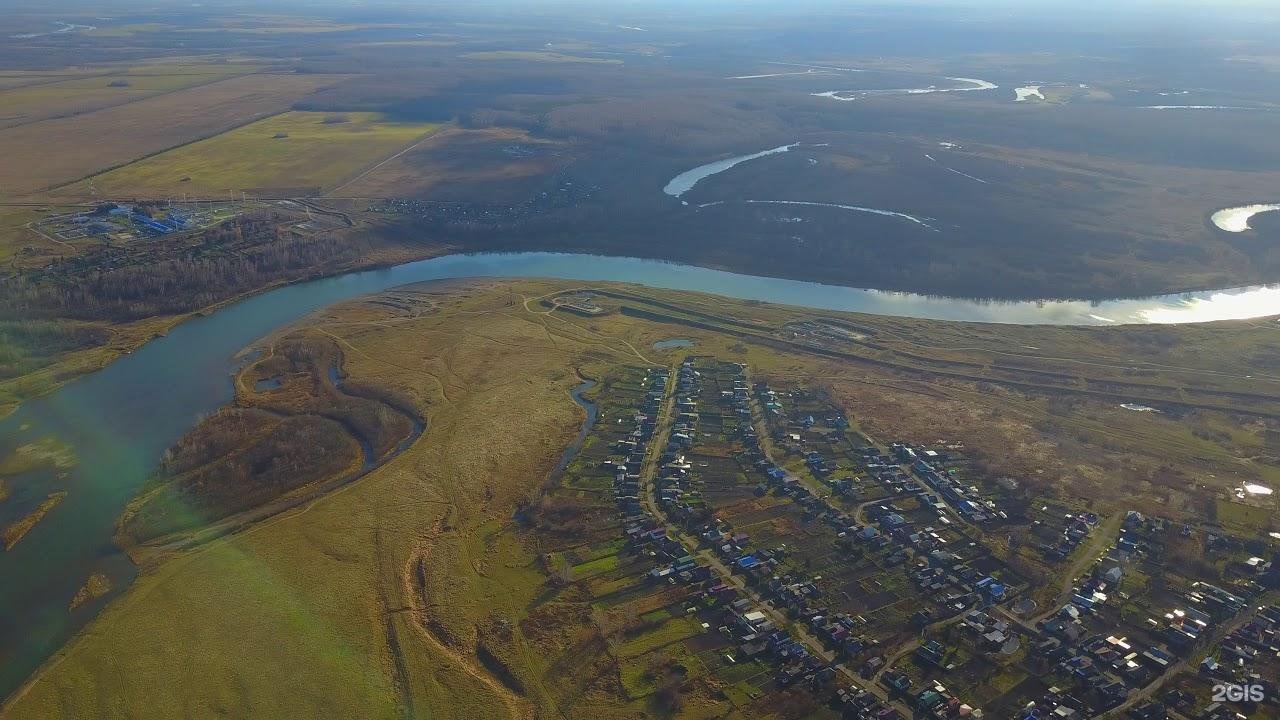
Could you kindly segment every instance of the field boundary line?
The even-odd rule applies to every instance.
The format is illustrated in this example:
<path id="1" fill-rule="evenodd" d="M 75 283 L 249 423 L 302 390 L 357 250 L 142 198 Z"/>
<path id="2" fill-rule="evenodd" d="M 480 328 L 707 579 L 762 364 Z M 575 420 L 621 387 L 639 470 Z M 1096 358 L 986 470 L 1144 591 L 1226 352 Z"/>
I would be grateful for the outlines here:
<path id="1" fill-rule="evenodd" d="M 221 77 L 192 85 L 163 91 L 153 94 L 102 106 L 85 112 L 75 112 L 32 119 L 10 125 L 0 125 L 0 130 L 22 127 L 42 122 L 86 116 L 90 116 L 102 111 L 124 107 L 139 102 L 155 99 L 182 92 L 201 88 L 231 80 L 258 75 L 281 74 L 277 73 L 248 72 L 243 74 Z M 3 93 L 31 87 L 41 87 L 55 83 L 43 83 L 38 85 L 22 86 L 6 89 Z M 113 73 L 104 73 L 97 75 L 86 76 L 85 79 L 111 77 Z M 74 80 L 80 78 L 72 78 L 68 80 Z"/>
<path id="2" fill-rule="evenodd" d="M 395 153 L 358 172 L 356 176 L 344 181 L 330 190 L 321 193 L 321 197 L 327 197 L 363 179 L 387 164 L 399 158 L 433 138 L 452 128 L 452 123 L 444 123 L 424 134 L 407 146 Z"/>
<path id="3" fill-rule="evenodd" d="M 245 127 L 254 123 L 291 112 L 295 101 L 283 110 L 255 115 L 237 124 L 161 149 L 106 167 L 98 169 L 77 179 L 43 187 L 33 192 L 40 193 L 53 192 L 89 180 L 99 177 L 113 171 L 141 161 L 147 160 L 167 152 L 189 146 Z M 336 78 L 357 77 L 353 73 L 346 75 L 332 75 Z M 252 76 L 252 74 L 229 79 L 226 81 Z M 260 73 L 267 74 L 285 75 L 285 73 Z"/>

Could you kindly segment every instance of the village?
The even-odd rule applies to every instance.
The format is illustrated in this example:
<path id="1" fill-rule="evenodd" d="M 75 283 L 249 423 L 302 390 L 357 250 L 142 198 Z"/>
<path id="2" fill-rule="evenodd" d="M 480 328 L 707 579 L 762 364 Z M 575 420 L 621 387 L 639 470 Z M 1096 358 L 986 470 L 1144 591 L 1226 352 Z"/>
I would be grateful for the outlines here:
<path id="1" fill-rule="evenodd" d="M 780 388 L 751 376 L 747 365 L 689 356 L 673 367 L 634 368 L 601 397 L 601 420 L 562 483 L 595 491 L 591 527 L 599 541 L 552 559 L 570 579 L 602 591 L 600 606 L 636 607 L 639 624 L 626 629 L 619 654 L 624 688 L 636 699 L 659 691 L 675 666 L 684 685 L 698 679 L 737 707 L 786 694 L 844 718 L 1072 718 L 1118 716 L 1188 720 L 1269 717 L 1276 711 L 1280 615 L 1272 560 L 1245 556 L 1229 587 L 1197 579 L 1184 586 L 1160 580 L 1154 550 L 1166 535 L 1188 541 L 1195 532 L 1134 511 L 1112 518 L 1090 512 L 1042 513 L 1029 523 L 1011 479 L 975 477 L 962 447 L 873 442 L 837 407 L 807 387 Z M 1037 604 L 1036 582 L 1005 560 L 1010 549 L 987 546 L 1013 530 L 1038 539 L 1017 548 L 1051 572 L 1084 568 L 1049 605 Z M 1256 703 L 1213 702 L 1216 687 L 1260 688 Z M 1248 554 L 1239 541 L 1206 540 Z"/>

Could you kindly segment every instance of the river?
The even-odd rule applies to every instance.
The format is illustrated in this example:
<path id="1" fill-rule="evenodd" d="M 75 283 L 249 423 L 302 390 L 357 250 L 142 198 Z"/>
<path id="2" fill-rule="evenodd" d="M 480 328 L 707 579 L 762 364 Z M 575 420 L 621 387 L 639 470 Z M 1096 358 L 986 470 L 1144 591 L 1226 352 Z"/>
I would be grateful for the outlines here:
<path id="1" fill-rule="evenodd" d="M 440 257 L 380 270 L 364 271 L 277 288 L 188 321 L 102 369 L 24 405 L 0 423 L 0 458 L 7 457 L 15 447 L 54 435 L 73 449 L 79 464 L 59 481 L 46 472 L 15 479 L 7 508 L 29 507 L 53 490 L 67 489 L 70 495 L 12 549 L 0 554 L 0 697 L 7 696 L 132 580 L 135 569 L 111 541 L 116 518 L 156 465 L 162 453 L 203 415 L 231 401 L 235 354 L 269 333 L 335 302 L 417 281 L 472 277 L 542 277 L 592 281 L 618 281 L 831 310 L 966 321 L 1076 325 L 1194 321 L 1280 314 L 1280 288 L 1249 288 L 1142 299 L 1103 301 L 988 302 L 876 291 L 744 275 L 652 260 L 550 253 L 518 253 Z M 68 603 L 91 572 L 103 572 L 113 581 L 110 594 L 68 613 Z"/>
<path id="2" fill-rule="evenodd" d="M 590 379 L 583 379 L 582 383 L 570 391 L 570 398 L 585 411 L 584 421 L 575 437 L 562 453 L 560 458 L 548 477 L 549 482 L 558 481 L 564 472 L 576 456 L 599 417 L 598 405 L 585 397 L 585 393 L 589 391 L 597 385 L 597 381 Z"/>

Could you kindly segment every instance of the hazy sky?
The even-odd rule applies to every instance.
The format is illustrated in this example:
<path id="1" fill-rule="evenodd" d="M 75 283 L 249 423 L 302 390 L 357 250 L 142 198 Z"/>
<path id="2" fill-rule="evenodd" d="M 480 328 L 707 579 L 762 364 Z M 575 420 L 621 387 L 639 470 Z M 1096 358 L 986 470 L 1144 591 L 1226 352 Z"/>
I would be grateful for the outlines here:
<path id="1" fill-rule="evenodd" d="M 807 11 L 842 12 L 912 10 L 933 7 L 950 11 L 967 10 L 976 14 L 1008 13 L 1058 16 L 1081 23 L 1122 19 L 1157 22 L 1180 18 L 1212 19 L 1243 14 L 1253 22 L 1280 22 L 1280 0 L 617 0 L 482 0 L 481 4 L 496 5 L 507 3 L 528 7 L 548 8 L 569 5 L 589 6 L 594 14 L 613 12 L 643 13 L 679 9 L 686 12 L 709 11 L 744 12 L 763 14 L 795 14 Z M 448 7 L 449 3 L 437 3 L 436 7 Z M 366 5 L 376 5 L 378 0 L 370 0 Z"/>

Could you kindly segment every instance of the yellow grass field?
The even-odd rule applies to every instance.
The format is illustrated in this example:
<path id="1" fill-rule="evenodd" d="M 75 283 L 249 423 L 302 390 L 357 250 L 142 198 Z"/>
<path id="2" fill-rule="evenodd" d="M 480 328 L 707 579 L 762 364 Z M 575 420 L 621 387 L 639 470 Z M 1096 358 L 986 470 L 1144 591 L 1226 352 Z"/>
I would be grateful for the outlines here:
<path id="1" fill-rule="evenodd" d="M 111 195 L 157 195 L 174 194 L 215 195 L 229 191 L 289 191 L 312 192 L 335 185 L 439 128 L 435 124 L 390 122 L 377 113 L 354 113 L 286 112 L 199 142 L 184 146 L 131 164 L 92 179 L 98 190 Z"/>
<path id="2" fill-rule="evenodd" d="M 158 96 L 68 118 L 51 119 L 0 130 L 0 187 L 0 196 L 23 196 L 54 186 L 60 186 L 158 152 L 213 135 L 287 109 L 291 104 L 342 77 L 331 75 L 253 74 Z M 82 184 L 67 189 L 65 195 L 91 196 L 89 188 Z"/>
<path id="3" fill-rule="evenodd" d="M 136 68 L 106 69 L 87 76 L 23 86 L 0 91 L 0 128 L 50 118 L 83 113 L 123 104 L 165 93 L 205 84 L 256 71 L 254 64 L 211 64 L 142 66 Z"/>

